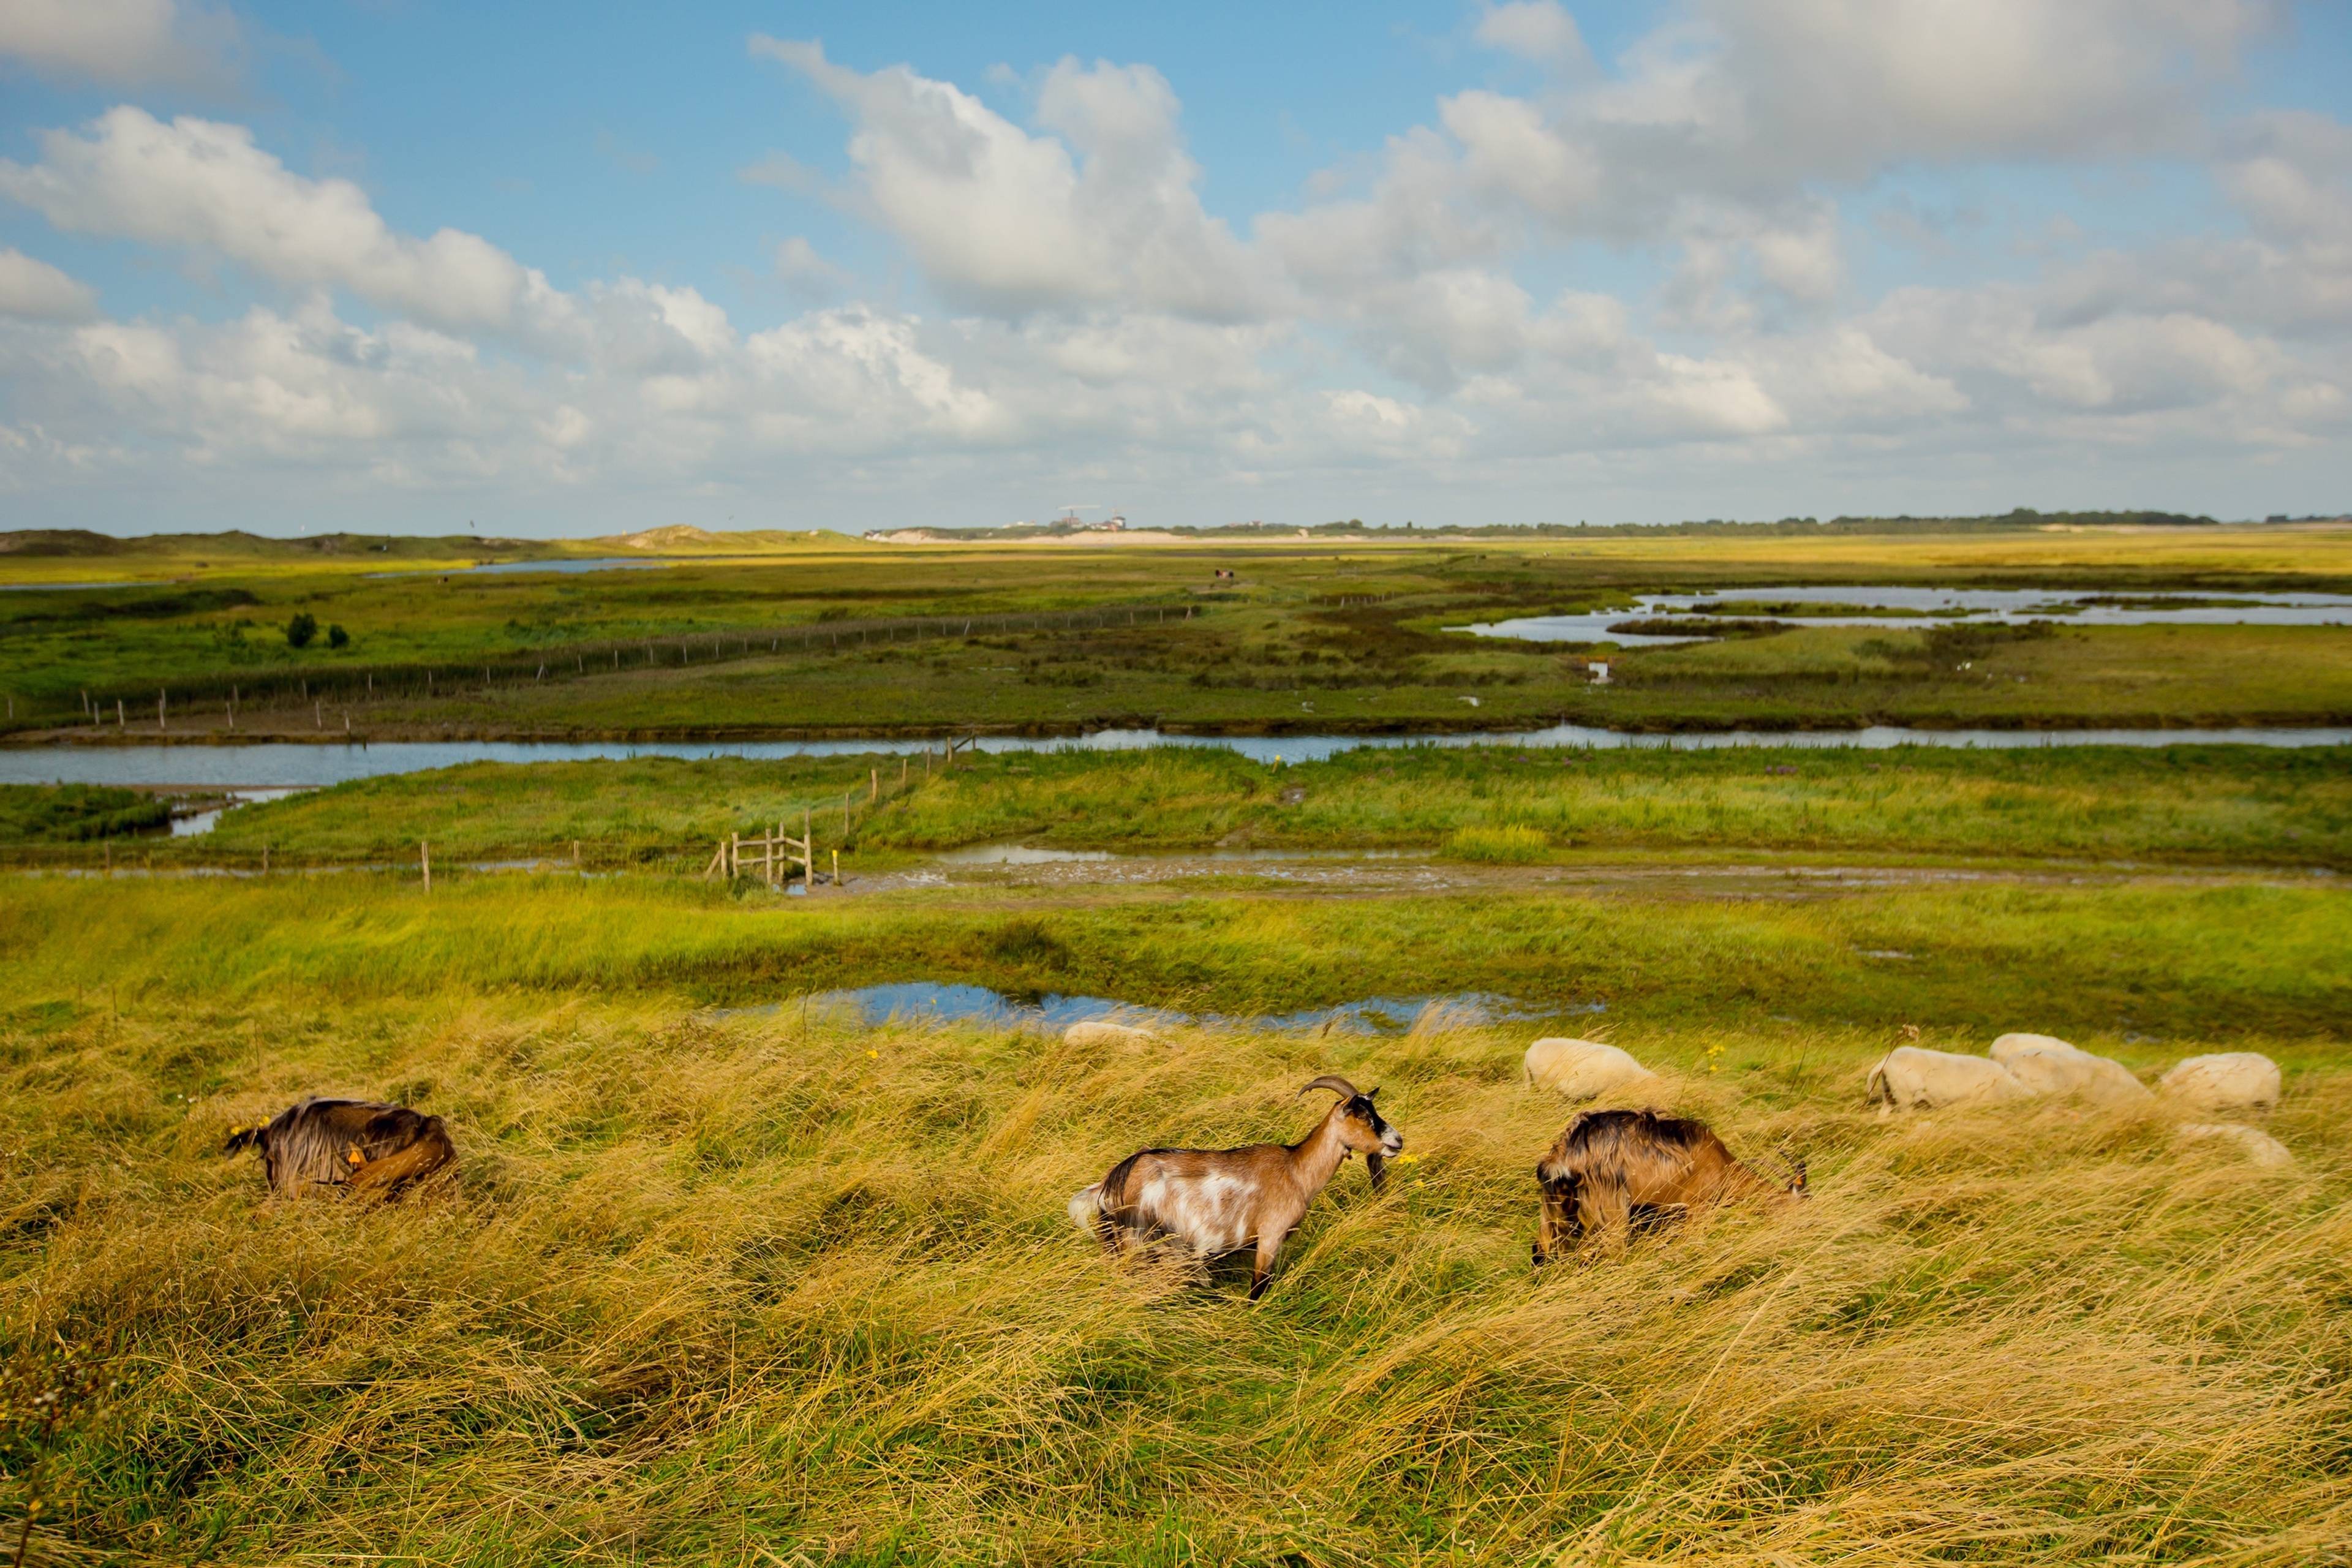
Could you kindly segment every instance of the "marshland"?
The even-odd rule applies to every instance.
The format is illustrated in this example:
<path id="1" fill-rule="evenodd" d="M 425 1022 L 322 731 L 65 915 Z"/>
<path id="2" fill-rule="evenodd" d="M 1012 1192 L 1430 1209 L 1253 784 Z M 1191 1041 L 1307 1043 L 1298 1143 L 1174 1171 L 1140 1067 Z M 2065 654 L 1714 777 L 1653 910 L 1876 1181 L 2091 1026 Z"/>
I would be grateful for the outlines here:
<path id="1" fill-rule="evenodd" d="M 1130 633 L 1112 606 L 1181 602 L 1218 542 L 1066 557 L 925 545 L 879 569 L 854 544 L 778 543 L 723 581 L 698 556 L 641 571 L 372 578 L 343 562 L 175 546 L 184 584 L 5 595 L 21 748 L 88 742 L 76 693 L 186 680 L 191 737 L 228 738 L 210 687 L 494 662 L 487 688 L 351 705 L 382 733 L 882 730 L 916 735 L 1144 719 L 1257 730 L 1305 701 L 1455 728 L 1465 694 L 1523 720 L 1980 719 L 2059 727 L 2030 751 L 1368 747 L 1287 766 L 1214 749 L 898 754 L 488 763 L 380 777 L 228 809 L 205 835 L 165 837 L 172 792 L 18 784 L 0 792 L 0 1316 L 7 1332 L 6 1521 L 54 1562 L 807 1563 L 2328 1563 L 2352 1544 L 2352 772 L 2342 747 L 2072 745 L 2064 721 L 2340 722 L 2338 627 L 1996 627 L 1968 659 L 2039 661 L 2005 689 L 1880 648 L 1976 632 L 1800 626 L 1675 648 L 1508 646 L 1448 626 L 1711 584 L 1766 604 L 1776 582 L 1993 579 L 2092 594 L 2343 587 L 2336 535 L 2160 534 L 2037 531 L 1368 547 L 1344 539 L 1244 558 L 1241 595 Z M 1767 1177 L 1805 1161 L 1811 1197 L 1789 1208 L 1729 1205 L 1534 1271 L 1538 1160 L 1578 1107 L 1520 1072 L 1538 1034 L 1606 1039 L 1657 1075 L 1634 1103 L 1701 1119 Z M 1255 1304 L 1246 1260 L 1111 1259 L 1070 1226 L 1068 1198 L 1137 1149 L 1297 1141 L 1322 1111 L 1299 1088 L 1326 1074 L 1370 1089 L 1405 1144 L 1378 1193 L 1353 1161 L 1319 1194 Z M 1897 1043 L 1979 1054 L 2003 1030 L 2059 1034 L 2149 1082 L 2189 1055 L 2253 1050 L 2283 1068 L 2279 1170 L 2179 1131 L 2182 1109 L 2046 1100 L 1880 1115 L 1864 1080 Z M 388 1100 L 444 1120 L 457 1165 L 395 1203 L 271 1197 L 228 1138 L 313 1093 Z M 975 613 L 1101 611 L 1105 624 L 724 658 L 621 678 L 504 673 L 598 636 L 790 636 L 867 584 L 901 622 L 948 616 L 956 580 Z M 1067 1038 L 1030 1015 L 868 1016 L 832 994 L 915 982 L 1125 1003 L 1150 1035 Z M 716 841 L 805 819 L 844 884 L 705 877 Z M 47 620 L 70 592 L 110 606 L 203 589 L 257 603 Z M 1370 996 L 1414 999 L 1392 1028 L 1284 1021 Z M 350 635 L 332 653 L 261 646 L 299 606 Z M 313 709 L 243 707 L 236 735 L 299 734 Z M 1009 866 L 970 852 L 1011 845 L 1108 858 Z M 21 1414 L 45 1386 L 67 1391 L 51 1425 Z M 1571 660 L 1619 665 L 1600 690 Z"/>

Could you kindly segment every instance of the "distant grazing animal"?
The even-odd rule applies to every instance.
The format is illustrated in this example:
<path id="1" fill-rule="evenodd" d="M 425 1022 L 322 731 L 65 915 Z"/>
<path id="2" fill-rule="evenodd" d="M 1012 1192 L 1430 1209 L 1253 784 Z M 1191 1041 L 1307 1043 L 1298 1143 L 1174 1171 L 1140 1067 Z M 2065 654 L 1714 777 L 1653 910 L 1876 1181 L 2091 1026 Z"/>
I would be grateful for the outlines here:
<path id="1" fill-rule="evenodd" d="M 2257 1128 L 2242 1123 L 2184 1123 L 2175 1128 L 2175 1136 L 2185 1142 L 2226 1142 L 2237 1148 L 2248 1163 L 2258 1168 L 2281 1169 L 2294 1165 L 2294 1154 L 2273 1137 Z"/>
<path id="2" fill-rule="evenodd" d="M 1299 1097 L 1320 1089 L 1339 1097 L 1312 1132 L 1297 1144 L 1261 1143 L 1223 1151 L 1151 1149 L 1131 1155 L 1116 1165 L 1102 1181 L 1074 1194 L 1067 1206 L 1074 1222 L 1113 1251 L 1164 1237 L 1175 1239 L 1202 1261 L 1255 1245 L 1251 1300 L 1264 1293 L 1282 1244 L 1349 1153 L 1363 1152 L 1374 1190 L 1381 1185 L 1386 1162 L 1402 1150 L 1402 1136 L 1381 1118 L 1373 1102 L 1378 1089 L 1359 1092 L 1346 1079 L 1324 1075 L 1302 1088 Z"/>
<path id="3" fill-rule="evenodd" d="M 1662 1117 L 1650 1110 L 1612 1110 L 1581 1112 L 1573 1117 L 1536 1168 L 1542 1200 L 1533 1260 L 1540 1266 L 1570 1247 L 1584 1235 L 1624 1230 L 1633 1224 L 1676 1217 L 1702 1205 L 1743 1198 L 1800 1199 L 1809 1195 L 1803 1163 L 1795 1161 L 1796 1179 L 1782 1188 L 1740 1163 L 1714 1132 L 1697 1121 Z"/>
<path id="4" fill-rule="evenodd" d="M 1529 1045 L 1522 1062 L 1528 1084 L 1546 1086 L 1572 1100 L 1589 1100 L 1622 1088 L 1654 1082 L 1654 1075 L 1629 1053 L 1617 1047 L 1595 1041 L 1564 1037 L 1544 1037 Z"/>
<path id="5" fill-rule="evenodd" d="M 2039 1034 L 2010 1033 L 2000 1036 L 1989 1049 L 1990 1058 L 2004 1066 L 2031 1095 L 2079 1096 L 2095 1103 L 2115 1105 L 2143 1103 L 2152 1099 L 2150 1091 L 2122 1064 L 2083 1050 L 2061 1039 Z"/>
<path id="6" fill-rule="evenodd" d="M 2252 1110 L 2264 1113 L 2274 1107 L 2281 1096 L 2283 1082 L 2280 1068 L 2267 1057 L 2248 1051 L 2194 1056 L 2176 1064 L 2158 1082 L 2165 1098 L 2194 1110 L 2211 1111 Z"/>
<path id="7" fill-rule="evenodd" d="M 2004 1065 L 1988 1058 L 1906 1046 L 1895 1047 L 1870 1072 L 1867 1084 L 1869 1100 L 1889 1107 L 1930 1109 L 1974 1100 L 1997 1101 L 2027 1098 L 2030 1092 Z"/>
<path id="8" fill-rule="evenodd" d="M 324 1187 L 345 1187 L 388 1196 L 453 1164 L 457 1155 L 441 1118 L 389 1103 L 314 1098 L 302 1100 L 262 1126 L 234 1130 L 223 1149 L 229 1154 L 251 1145 L 262 1153 L 268 1187 L 276 1194 L 293 1195 Z"/>

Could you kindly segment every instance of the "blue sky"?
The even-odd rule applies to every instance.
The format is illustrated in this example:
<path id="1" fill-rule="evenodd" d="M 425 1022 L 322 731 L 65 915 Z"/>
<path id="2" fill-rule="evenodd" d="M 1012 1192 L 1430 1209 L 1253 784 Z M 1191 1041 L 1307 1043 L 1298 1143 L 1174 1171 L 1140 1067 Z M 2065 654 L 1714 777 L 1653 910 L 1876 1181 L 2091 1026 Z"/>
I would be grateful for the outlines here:
<path id="1" fill-rule="evenodd" d="M 0 14 L 0 525 L 485 530 L 569 535 L 656 525 L 831 527 L 1008 522 L 1090 502 L 1145 521 L 1517 521 L 2150 506 L 2246 517 L 2352 505 L 2352 7 L 2237 0 L 1714 0 L 1612 5 L 1025 7 L 209 5 L 170 0 L 16 0 Z"/>

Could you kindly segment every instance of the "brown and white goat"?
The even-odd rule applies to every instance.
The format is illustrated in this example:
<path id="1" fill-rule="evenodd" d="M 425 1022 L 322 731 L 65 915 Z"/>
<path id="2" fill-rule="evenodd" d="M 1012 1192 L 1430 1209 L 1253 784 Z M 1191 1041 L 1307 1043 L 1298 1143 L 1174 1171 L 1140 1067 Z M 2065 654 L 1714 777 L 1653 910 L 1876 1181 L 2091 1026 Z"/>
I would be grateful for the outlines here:
<path id="1" fill-rule="evenodd" d="M 1381 1118 L 1373 1102 L 1378 1089 L 1360 1092 L 1345 1079 L 1325 1075 L 1304 1086 L 1298 1096 L 1324 1089 L 1339 1098 L 1312 1132 L 1297 1144 L 1261 1143 L 1223 1151 L 1151 1149 L 1129 1156 L 1099 1182 L 1075 1194 L 1067 1206 L 1075 1222 L 1113 1251 L 1169 1237 L 1202 1260 L 1256 1247 L 1250 1299 L 1265 1292 L 1280 1247 L 1350 1152 L 1363 1152 L 1374 1190 L 1382 1183 L 1386 1161 L 1402 1150 L 1402 1136 Z"/>
<path id="2" fill-rule="evenodd" d="M 263 1126 L 235 1129 L 225 1144 L 225 1154 L 251 1146 L 262 1154 L 268 1184 L 273 1193 L 293 1196 L 322 1186 L 341 1187 L 388 1196 L 453 1164 L 457 1154 L 441 1119 L 388 1103 L 312 1098 L 299 1101 Z"/>
<path id="3" fill-rule="evenodd" d="M 1678 1216 L 1696 1207 L 1729 1200 L 1759 1197 L 1783 1202 L 1809 1195 L 1803 1163 L 1795 1161 L 1796 1178 L 1784 1189 L 1743 1165 L 1712 1131 L 1697 1121 L 1661 1117 L 1650 1110 L 1612 1110 L 1575 1115 L 1535 1169 L 1542 1196 L 1534 1261 L 1539 1266 L 1574 1245 L 1586 1233 L 1619 1233 L 1635 1223 L 1651 1223 Z"/>

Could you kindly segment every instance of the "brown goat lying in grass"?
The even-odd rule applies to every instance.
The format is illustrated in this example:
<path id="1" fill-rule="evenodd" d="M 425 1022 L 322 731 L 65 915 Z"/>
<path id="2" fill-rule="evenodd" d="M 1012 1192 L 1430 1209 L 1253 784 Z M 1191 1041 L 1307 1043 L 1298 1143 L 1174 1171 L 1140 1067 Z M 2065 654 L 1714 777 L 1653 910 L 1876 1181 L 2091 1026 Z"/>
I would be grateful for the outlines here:
<path id="1" fill-rule="evenodd" d="M 1571 1119 L 1536 1169 L 1543 1197 L 1533 1261 L 1540 1265 L 1573 1247 L 1584 1234 L 1624 1232 L 1636 1223 L 1653 1223 L 1678 1216 L 1700 1205 L 1754 1196 L 1786 1202 L 1808 1195 L 1803 1163 L 1796 1162 L 1796 1179 L 1783 1189 L 1740 1163 L 1711 1129 L 1696 1121 L 1661 1117 L 1653 1111 L 1616 1110 L 1581 1112 Z"/>
<path id="2" fill-rule="evenodd" d="M 1075 1194 L 1067 1206 L 1075 1221 L 1111 1250 L 1168 1236 L 1204 1260 L 1255 1245 L 1256 1251 L 1250 1298 L 1263 1294 L 1281 1245 L 1351 1151 L 1364 1152 L 1373 1187 L 1381 1186 L 1387 1159 L 1402 1151 L 1402 1137 L 1381 1117 L 1372 1100 L 1378 1089 L 1360 1093 L 1344 1078 L 1318 1077 L 1298 1092 L 1326 1089 L 1339 1097 L 1314 1131 L 1296 1145 L 1261 1143 L 1223 1151 L 1151 1149 L 1121 1160 L 1104 1179 Z"/>
<path id="3" fill-rule="evenodd" d="M 292 1195 L 327 1185 L 390 1195 L 453 1164 L 457 1154 L 441 1119 L 388 1103 L 313 1098 L 302 1100 L 262 1126 L 234 1130 L 223 1149 L 228 1154 L 251 1145 L 260 1151 L 272 1193 Z"/>

